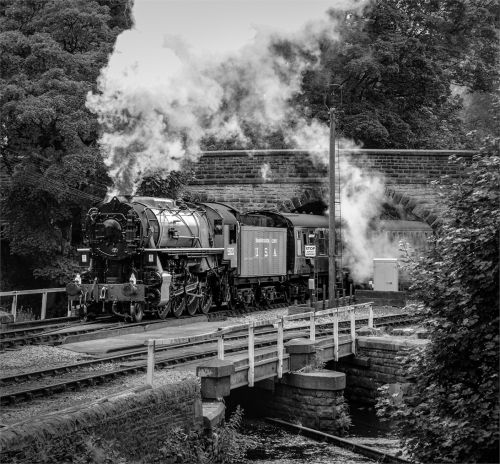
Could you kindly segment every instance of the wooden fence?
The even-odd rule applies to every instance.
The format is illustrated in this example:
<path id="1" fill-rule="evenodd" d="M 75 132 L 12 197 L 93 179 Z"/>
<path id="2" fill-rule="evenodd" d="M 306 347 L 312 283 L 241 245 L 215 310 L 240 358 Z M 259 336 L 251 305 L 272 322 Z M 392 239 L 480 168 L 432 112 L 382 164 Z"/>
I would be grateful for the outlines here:
<path id="1" fill-rule="evenodd" d="M 255 328 L 269 326 L 277 329 L 277 336 L 278 368 L 277 373 L 279 379 L 283 376 L 284 329 L 286 321 L 307 320 L 307 324 L 297 325 L 292 328 L 309 328 L 309 340 L 316 341 L 316 327 L 317 319 L 321 317 L 333 316 L 333 335 L 335 348 L 334 355 L 335 360 L 338 361 L 339 331 L 339 313 L 348 314 L 350 319 L 350 331 L 352 347 L 352 352 L 355 353 L 355 311 L 368 308 L 368 326 L 373 328 L 373 307 L 371 301 L 367 303 L 298 314 L 283 316 L 279 318 L 260 321 L 253 321 L 246 323 L 224 327 L 214 331 L 193 336 L 164 339 L 150 339 L 144 342 L 148 347 L 147 369 L 146 380 L 148 385 L 153 386 L 154 380 L 155 350 L 157 346 L 173 346 L 217 339 L 217 359 L 224 360 L 224 336 L 247 330 L 248 336 L 248 356 L 249 362 L 248 385 L 252 387 L 254 383 L 255 353 Z"/>
<path id="2" fill-rule="evenodd" d="M 49 288 L 45 289 L 38 289 L 28 290 L 12 291 L 0 292 L 0 298 L 5 297 L 13 297 L 11 307 L 11 312 L 14 318 L 15 322 L 17 317 L 17 312 L 18 296 L 23 295 L 27 295 L 42 294 L 41 315 L 41 320 L 44 320 L 46 317 L 47 301 L 47 297 L 48 293 L 57 293 L 64 292 L 67 290 L 64 288 Z M 69 304 L 68 306 L 68 316 L 70 316 Z"/>

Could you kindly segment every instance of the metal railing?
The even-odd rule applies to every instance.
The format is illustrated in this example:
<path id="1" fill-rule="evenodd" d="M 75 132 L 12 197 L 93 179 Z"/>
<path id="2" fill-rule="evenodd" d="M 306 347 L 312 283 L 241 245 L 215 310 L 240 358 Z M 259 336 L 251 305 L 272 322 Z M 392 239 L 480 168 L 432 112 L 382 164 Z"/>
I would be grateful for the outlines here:
<path id="1" fill-rule="evenodd" d="M 350 321 L 351 349 L 354 355 L 356 350 L 355 317 L 355 310 L 368 309 L 368 327 L 373 328 L 373 309 L 372 302 L 360 304 L 337 308 L 333 308 L 320 311 L 303 313 L 283 316 L 278 318 L 260 321 L 253 321 L 246 323 L 224 327 L 214 331 L 193 336 L 164 339 L 148 339 L 144 343 L 148 348 L 146 383 L 152 387 L 154 382 L 155 350 L 157 346 L 173 346 L 217 339 L 217 358 L 223 361 L 225 352 L 224 339 L 226 335 L 248 330 L 248 359 L 249 363 L 248 378 L 248 384 L 251 388 L 254 384 L 255 362 L 255 327 L 274 326 L 277 330 L 278 367 L 277 372 L 278 378 L 282 378 L 283 370 L 284 334 L 285 322 L 297 320 L 308 320 L 307 324 L 297 325 L 292 328 L 309 328 L 309 340 L 316 341 L 316 320 L 321 317 L 328 316 L 333 316 L 334 359 L 338 362 L 339 356 L 339 313 L 349 313 Z"/>
<path id="2" fill-rule="evenodd" d="M 12 296 L 13 298 L 11 306 L 11 313 L 13 316 L 15 322 L 17 318 L 17 314 L 18 296 L 23 295 L 29 295 L 42 294 L 41 316 L 41 320 L 44 320 L 46 317 L 47 303 L 47 297 L 48 293 L 58 293 L 67 291 L 65 288 L 47 288 L 45 289 L 22 290 L 18 291 L 10 291 L 0 292 L 0 298 L 4 297 L 8 297 Z M 70 316 L 70 311 L 68 307 L 68 316 Z"/>

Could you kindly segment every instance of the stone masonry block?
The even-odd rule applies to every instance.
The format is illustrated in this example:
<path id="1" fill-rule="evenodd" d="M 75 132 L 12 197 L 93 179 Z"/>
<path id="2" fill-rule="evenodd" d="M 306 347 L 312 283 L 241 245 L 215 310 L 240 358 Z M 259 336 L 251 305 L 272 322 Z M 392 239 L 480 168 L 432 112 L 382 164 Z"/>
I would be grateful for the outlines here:
<path id="1" fill-rule="evenodd" d="M 307 373 L 292 373 L 287 375 L 283 378 L 283 382 L 291 386 L 304 389 L 317 390 L 336 391 L 345 389 L 346 382 L 346 378 L 344 373 L 325 370 Z"/>
<path id="2" fill-rule="evenodd" d="M 288 342 L 285 345 L 286 352 L 290 354 L 307 354 L 316 352 L 316 342 L 306 339 L 293 339 Z"/>
<path id="3" fill-rule="evenodd" d="M 197 367 L 196 372 L 197 376 L 203 378 L 207 377 L 212 378 L 218 378 L 230 376 L 235 372 L 234 364 L 230 361 L 215 359 L 213 359 Z"/>
<path id="4" fill-rule="evenodd" d="M 203 402 L 203 423 L 205 430 L 212 430 L 219 425 L 224 421 L 225 413 L 225 407 L 224 403 L 218 401 L 214 402 L 210 401 L 211 402 Z"/>
<path id="5" fill-rule="evenodd" d="M 230 395 L 231 385 L 231 379 L 230 375 L 225 377 L 216 378 L 208 377 L 201 377 L 201 393 L 203 399 L 217 399 L 225 397 Z"/>

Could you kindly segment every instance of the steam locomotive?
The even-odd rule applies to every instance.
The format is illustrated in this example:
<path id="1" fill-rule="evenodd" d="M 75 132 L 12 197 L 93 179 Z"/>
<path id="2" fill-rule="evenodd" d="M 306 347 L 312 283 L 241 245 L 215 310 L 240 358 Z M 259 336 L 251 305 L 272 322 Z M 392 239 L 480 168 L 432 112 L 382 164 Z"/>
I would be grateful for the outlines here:
<path id="1" fill-rule="evenodd" d="M 85 221 L 86 248 L 78 249 L 80 272 L 66 288 L 69 299 L 83 318 L 104 314 L 112 314 L 138 322 L 148 313 L 165 319 L 170 313 L 177 317 L 186 314 L 206 313 L 214 306 L 266 306 L 279 301 L 303 300 L 308 296 L 308 281 L 313 275 L 318 289 L 327 284 L 328 274 L 328 218 L 323 216 L 265 211 L 242 213 L 227 205 L 219 203 L 187 203 L 170 199 L 147 197 L 135 197 L 131 199 L 117 197 L 88 211 Z"/>

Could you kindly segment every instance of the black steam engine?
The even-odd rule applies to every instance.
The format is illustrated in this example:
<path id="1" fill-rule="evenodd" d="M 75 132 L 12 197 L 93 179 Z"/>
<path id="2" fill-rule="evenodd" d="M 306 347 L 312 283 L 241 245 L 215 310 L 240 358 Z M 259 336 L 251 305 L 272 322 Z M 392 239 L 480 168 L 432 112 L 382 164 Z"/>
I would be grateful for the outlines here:
<path id="1" fill-rule="evenodd" d="M 150 197 L 136 197 L 130 200 L 115 198 L 88 211 L 85 227 L 88 247 L 79 249 L 81 271 L 67 287 L 67 292 L 72 305 L 78 307 L 83 317 L 112 313 L 139 322 L 147 312 L 164 318 L 171 313 L 178 318 L 183 314 L 207 313 L 213 305 L 258 305 L 265 306 L 279 301 L 304 300 L 308 294 L 308 280 L 314 275 L 316 284 L 320 289 L 328 281 L 328 218 L 322 216 L 264 211 L 243 214 L 226 205 L 215 203 L 196 204 Z"/>

